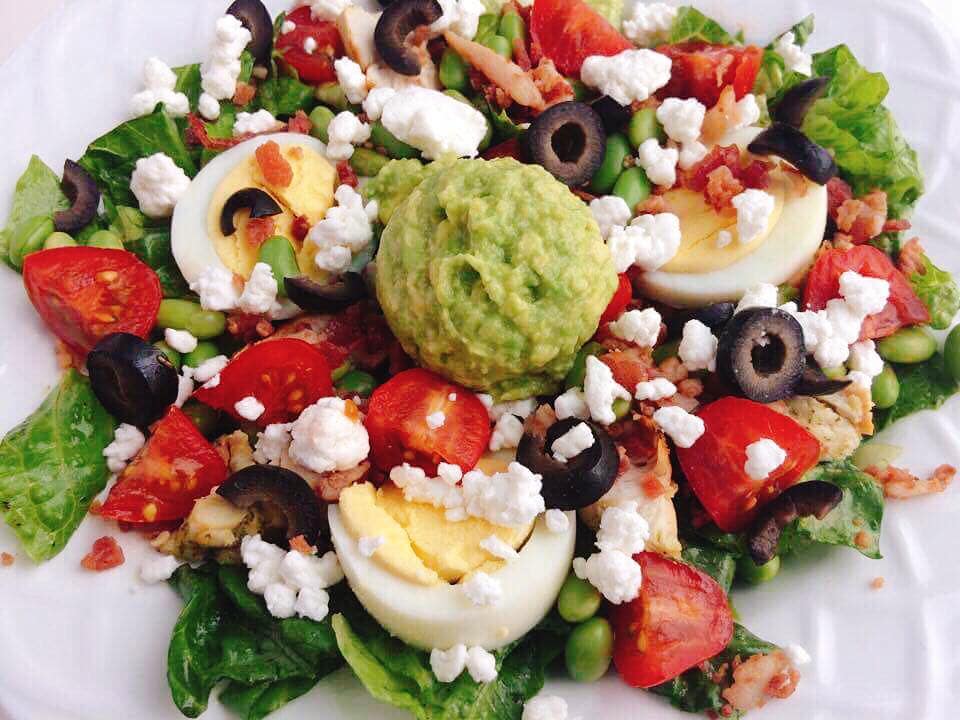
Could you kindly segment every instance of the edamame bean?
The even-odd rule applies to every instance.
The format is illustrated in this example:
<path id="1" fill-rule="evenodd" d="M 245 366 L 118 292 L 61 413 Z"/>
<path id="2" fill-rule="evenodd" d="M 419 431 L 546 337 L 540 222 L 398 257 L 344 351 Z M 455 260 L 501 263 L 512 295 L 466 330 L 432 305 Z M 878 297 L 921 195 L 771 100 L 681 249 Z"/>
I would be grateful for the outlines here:
<path id="1" fill-rule="evenodd" d="M 478 21 L 478 27 L 476 35 L 474 39 L 477 42 L 481 42 L 486 38 L 495 34 L 499 24 L 500 19 L 498 14 L 486 13 L 481 15 Z"/>
<path id="2" fill-rule="evenodd" d="M 88 240 L 88 246 L 109 249 L 124 249 L 123 242 L 119 235 L 112 231 L 108 230 L 101 230 L 94 233 Z"/>
<path id="3" fill-rule="evenodd" d="M 565 379 L 565 388 L 582 387 L 584 382 L 586 369 L 586 357 L 592 355 L 594 356 L 602 354 L 605 350 L 603 346 L 596 342 L 589 342 L 579 350 L 574 362 Z"/>
<path id="4" fill-rule="evenodd" d="M 389 157 L 396 159 L 403 159 L 418 158 L 420 154 L 417 149 L 401 141 L 391 134 L 380 122 L 372 123 L 371 130 L 371 139 L 375 147 L 382 147 Z"/>
<path id="5" fill-rule="evenodd" d="M 344 393 L 358 395 L 362 397 L 367 397 L 372 393 L 376 386 L 376 381 L 374 377 L 368 373 L 357 370 L 351 370 L 342 376 L 336 384 L 337 389 Z"/>
<path id="6" fill-rule="evenodd" d="M 462 92 L 466 92 L 470 87 L 468 75 L 468 64 L 453 50 L 447 47 L 442 56 L 438 72 L 440 82 L 445 88 Z"/>
<path id="7" fill-rule="evenodd" d="M 945 365 L 954 379 L 960 382 L 960 324 L 949 333 L 945 344 L 944 353 Z"/>
<path id="8" fill-rule="evenodd" d="M 77 246 L 76 240 L 69 234 L 62 232 L 55 232 L 48 236 L 43 245 L 44 249 L 52 249 L 62 247 L 70 247 Z"/>
<path id="9" fill-rule="evenodd" d="M 208 438 L 212 438 L 216 433 L 219 425 L 220 417 L 220 413 L 212 407 L 198 401 L 192 400 L 188 400 L 184 405 L 182 410 L 189 418 L 203 435 Z"/>
<path id="10" fill-rule="evenodd" d="M 518 13 L 513 11 L 508 11 L 503 14 L 500 20 L 498 33 L 508 41 L 512 50 L 517 39 L 525 43 L 526 35 L 526 28 L 522 19 Z"/>
<path id="11" fill-rule="evenodd" d="M 334 112 L 324 105 L 319 105 L 310 113 L 309 118 L 312 124 L 310 134 L 325 143 L 329 141 L 328 134 L 328 126 L 335 116 Z"/>
<path id="12" fill-rule="evenodd" d="M 375 177 L 379 172 L 391 159 L 371 149 L 359 147 L 354 152 L 349 161 L 351 166 L 360 177 Z"/>
<path id="13" fill-rule="evenodd" d="M 628 141 L 624 135 L 617 133 L 609 136 L 607 140 L 604 157 L 601 165 L 591 180 L 591 189 L 594 194 L 601 195 L 608 195 L 614 187 L 618 178 L 623 171 L 624 161 L 632 152 Z"/>
<path id="14" fill-rule="evenodd" d="M 565 660 L 567 669 L 572 679 L 578 682 L 593 682 L 599 679 L 607 672 L 612 658 L 613 646 L 613 636 L 612 629 L 608 621 L 599 617 L 595 617 L 576 627 L 568 638 L 565 650 Z"/>
<path id="15" fill-rule="evenodd" d="M 872 398 L 875 406 L 881 409 L 886 409 L 892 407 L 898 400 L 900 389 L 899 381 L 895 371 L 890 365 L 885 364 L 882 372 L 873 379 L 872 384 Z"/>
<path id="16" fill-rule="evenodd" d="M 274 236 L 266 241 L 260 248 L 258 254 L 258 261 L 266 263 L 271 267 L 272 273 L 278 285 L 278 296 L 286 297 L 284 278 L 289 277 L 296 277 L 301 274 L 294 249 L 288 239 L 282 236 Z M 363 148 L 358 148 L 355 153 L 359 152 Z"/>
<path id="17" fill-rule="evenodd" d="M 638 148 L 645 141 L 652 138 L 660 139 L 664 134 L 663 129 L 656 117 L 656 110 L 653 108 L 645 108 L 634 113 L 630 120 L 628 128 L 628 136 L 630 143 L 634 148 Z"/>
<path id="18" fill-rule="evenodd" d="M 344 111 L 349 109 L 349 103 L 344 92 L 341 87 L 336 81 L 318 86 L 315 92 L 316 99 L 323 104 L 339 112 Z"/>
<path id="19" fill-rule="evenodd" d="M 10 240 L 9 255 L 11 263 L 18 268 L 22 267 L 24 257 L 33 252 L 43 249 L 45 241 L 54 231 L 54 225 L 51 218 L 39 216 L 22 222 Z"/>
<path id="20" fill-rule="evenodd" d="M 642 167 L 632 167 L 623 171 L 613 187 L 613 194 L 622 198 L 633 212 L 638 204 L 647 199 L 651 192 L 651 185 Z"/>
<path id="21" fill-rule="evenodd" d="M 170 328 L 188 331 L 199 339 L 209 339 L 219 336 L 224 332 L 226 325 L 226 316 L 220 312 L 203 310 L 199 304 L 190 301 L 177 299 L 166 299 L 161 302 L 157 317 L 157 325 L 163 328 Z"/>
<path id="22" fill-rule="evenodd" d="M 224 313 L 215 311 L 202 310 L 190 318 L 188 325 L 185 329 L 199 339 L 208 339 L 215 338 L 223 334 L 226 328 L 226 317 Z"/>
<path id="23" fill-rule="evenodd" d="M 601 605 L 601 596 L 599 592 L 593 585 L 571 573 L 562 586 L 559 594 L 557 604 L 559 613 L 564 620 L 573 623 L 579 623 L 587 620 L 595 615 Z"/>
<path id="24" fill-rule="evenodd" d="M 780 557 L 776 556 L 772 559 L 763 565 L 757 566 L 749 556 L 743 556 L 738 561 L 737 566 L 736 577 L 741 579 L 751 584 L 758 584 L 770 581 L 778 574 L 781 564 Z"/>
<path id="25" fill-rule="evenodd" d="M 331 378 L 335 384 L 336 383 L 353 369 L 352 363 L 348 360 L 346 360 L 331 372 Z"/>
<path id="26" fill-rule="evenodd" d="M 631 408 L 631 401 L 621 398 L 617 398 L 613 403 L 612 410 L 617 420 L 620 420 L 627 416 Z"/>
<path id="27" fill-rule="evenodd" d="M 512 46 L 506 38 L 500 35 L 492 35 L 482 40 L 481 44 L 487 47 L 508 60 L 512 58 Z"/>
<path id="28" fill-rule="evenodd" d="M 180 353 L 163 341 L 158 341 L 153 343 L 154 346 L 164 354 L 171 363 L 175 369 L 179 372 L 182 366 L 182 357 Z"/>
<path id="29" fill-rule="evenodd" d="M 183 365 L 193 368 L 197 368 L 204 362 L 220 355 L 219 349 L 215 343 L 208 341 L 203 341 L 198 343 L 197 347 L 192 351 L 183 357 Z"/>
<path id="30" fill-rule="evenodd" d="M 567 77 L 566 80 L 571 87 L 574 95 L 574 100 L 578 102 L 583 102 L 590 97 L 591 93 L 590 89 L 581 81 L 579 79 Z"/>
<path id="31" fill-rule="evenodd" d="M 923 362 L 929 359 L 937 352 L 937 342 L 933 335 L 923 326 L 914 326 L 901 329 L 894 334 L 879 341 L 877 351 L 886 361 L 903 364 L 914 364 Z"/>
<path id="32" fill-rule="evenodd" d="M 845 379 L 848 373 L 847 368 L 843 365 L 833 368 L 825 368 L 821 370 L 827 378 L 833 380 L 841 380 Z"/>

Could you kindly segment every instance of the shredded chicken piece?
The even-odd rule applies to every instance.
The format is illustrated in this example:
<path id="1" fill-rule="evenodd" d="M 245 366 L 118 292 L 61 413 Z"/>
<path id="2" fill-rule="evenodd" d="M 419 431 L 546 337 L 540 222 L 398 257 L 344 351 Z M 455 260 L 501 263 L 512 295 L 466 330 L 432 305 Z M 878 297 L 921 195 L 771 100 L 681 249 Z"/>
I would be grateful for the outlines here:
<path id="1" fill-rule="evenodd" d="M 546 106 L 544 98 L 532 77 L 516 64 L 504 58 L 489 48 L 447 31 L 444 36 L 448 44 L 467 62 L 498 86 L 508 92 L 511 98 L 519 104 L 541 112 Z"/>
<path id="2" fill-rule="evenodd" d="M 317 549 L 308 542 L 302 534 L 300 534 L 289 540 L 289 545 L 291 550 L 295 550 L 304 554 L 309 555 L 316 553 Z"/>
<path id="3" fill-rule="evenodd" d="M 886 498 L 903 499 L 937 493 L 944 491 L 954 478 L 957 470 L 952 466 L 944 464 L 936 468 L 927 479 L 922 480 L 905 469 L 890 465 L 883 469 L 873 466 L 868 468 L 864 471 L 873 477 L 882 487 Z"/>
<path id="4" fill-rule="evenodd" d="M 688 378 L 689 372 L 686 367 L 678 357 L 674 356 L 663 361 L 658 367 L 659 375 L 676 384 L 679 384 Z"/>
<path id="5" fill-rule="evenodd" d="M 543 96 L 547 107 L 566 101 L 570 101 L 574 99 L 573 89 L 569 83 L 557 70 L 553 62 L 547 58 L 543 58 L 538 65 L 529 72 L 537 88 Z M 518 38 L 514 42 L 522 46 L 522 41 Z"/>
<path id="6" fill-rule="evenodd" d="M 729 128 L 735 124 L 739 116 L 737 108 L 735 89 L 728 85 L 722 92 L 716 105 L 707 111 L 702 127 L 702 138 L 704 143 L 711 145 L 727 134 Z"/>
<path id="7" fill-rule="evenodd" d="M 771 698 L 786 698 L 793 694 L 801 676 L 784 652 L 778 650 L 772 653 L 755 655 L 735 666 L 733 673 L 733 684 L 722 692 L 722 696 L 736 710 L 744 712 L 762 707 Z"/>

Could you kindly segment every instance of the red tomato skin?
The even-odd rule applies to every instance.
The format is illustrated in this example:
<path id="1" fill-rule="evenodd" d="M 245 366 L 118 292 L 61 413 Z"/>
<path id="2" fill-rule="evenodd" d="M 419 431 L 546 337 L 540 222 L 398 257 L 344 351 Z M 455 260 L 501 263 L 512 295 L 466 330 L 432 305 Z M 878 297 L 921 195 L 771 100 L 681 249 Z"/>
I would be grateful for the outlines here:
<path id="1" fill-rule="evenodd" d="M 615 321 L 625 310 L 632 298 L 632 285 L 628 276 L 624 273 L 619 275 L 618 280 L 618 285 L 607 307 L 601 316 L 600 321 L 601 324 Z"/>
<path id="2" fill-rule="evenodd" d="M 724 86 L 733 85 L 738 101 L 752 91 L 762 62 L 763 50 L 757 46 L 734 47 L 695 42 L 661 46 L 657 50 L 673 59 L 671 82 L 658 93 L 659 97 L 695 98 L 710 108 L 717 104 Z"/>
<path id="3" fill-rule="evenodd" d="M 282 62 L 295 71 L 303 82 L 312 85 L 318 85 L 337 80 L 333 64 L 334 59 L 344 56 L 345 51 L 336 23 L 313 19 L 310 6 L 302 6 L 287 14 L 286 19 L 296 24 L 296 29 L 288 33 L 281 33 L 276 42 L 276 50 L 282 57 Z M 305 40 L 311 37 L 317 41 L 317 50 L 312 54 L 308 54 L 303 48 Z"/>
<path id="4" fill-rule="evenodd" d="M 50 330 L 73 351 L 84 357 L 105 335 L 117 332 L 127 332 L 146 339 L 154 326 L 162 295 L 160 283 L 156 273 L 132 253 L 122 250 L 79 246 L 45 250 L 27 255 L 23 265 L 23 279 L 28 297 Z"/>
<path id="5" fill-rule="evenodd" d="M 491 432 L 488 412 L 474 393 L 427 370 L 416 368 L 401 372 L 376 389 L 370 399 L 365 422 L 370 438 L 371 458 L 374 464 L 385 472 L 405 462 L 418 466 L 430 473 L 435 473 L 437 464 L 443 462 L 459 465 L 465 472 L 473 468 L 487 449 Z M 438 411 L 443 411 L 447 419 L 443 426 L 432 430 L 426 423 L 426 415 Z M 456 400 L 450 401 L 450 394 L 456 394 Z"/>
<path id="6" fill-rule="evenodd" d="M 307 407 L 319 399 L 334 394 L 329 365 L 323 353 L 305 341 L 293 338 L 266 339 L 247 348 L 232 358 L 220 375 L 220 382 L 215 388 L 199 388 L 193 395 L 197 400 L 228 413 L 238 421 L 245 421 L 235 410 L 236 403 L 248 396 L 256 397 L 266 410 L 255 422 L 260 427 L 276 423 L 291 422 Z"/>
<path id="7" fill-rule="evenodd" d="M 122 549 L 114 538 L 110 536 L 102 536 L 95 541 L 90 552 L 81 560 L 82 567 L 88 570 L 99 572 L 123 565 L 125 558 Z"/>
<path id="8" fill-rule="evenodd" d="M 929 323 L 930 319 L 929 310 L 916 294 L 906 276 L 896 268 L 888 256 L 882 251 L 870 245 L 860 245 L 846 250 L 835 249 L 821 252 L 807 277 L 803 297 L 804 305 L 807 310 L 819 311 L 825 308 L 829 300 L 840 297 L 839 280 L 843 272 L 852 270 L 866 277 L 881 278 L 890 282 L 890 298 L 887 305 L 881 312 L 867 318 L 863 325 L 861 339 L 878 339 L 891 335 L 904 326 Z"/>
<path id="9" fill-rule="evenodd" d="M 111 490 L 106 501 L 97 513 L 101 516 L 132 524 L 152 524 L 181 519 L 188 515 L 196 499 L 207 495 L 228 477 L 227 465 L 211 444 L 206 440 L 193 423 L 178 407 L 172 406 L 164 417 L 153 426 L 151 435 L 142 451 L 125 469 Z"/>
<path id="10" fill-rule="evenodd" d="M 819 461 L 820 445 L 817 439 L 792 419 L 761 404 L 743 398 L 725 397 L 702 408 L 697 414 L 705 422 L 705 432 L 691 448 L 677 448 L 677 454 L 683 471 L 694 493 L 718 527 L 725 532 L 738 532 L 750 524 L 762 506 L 799 481 L 803 475 Z M 771 439 L 788 453 L 783 464 L 763 480 L 752 480 L 744 470 L 747 446 L 762 439 Z"/>
<path id="11" fill-rule="evenodd" d="M 543 54 L 554 62 L 560 72 L 565 75 L 578 76 L 583 62 L 587 57 L 595 55 L 613 56 L 634 46 L 603 17 L 582 0 L 535 0 L 531 14 L 530 29 L 533 44 L 539 47 Z"/>
<path id="12" fill-rule="evenodd" d="M 610 619 L 614 632 L 614 665 L 626 683 L 636 688 L 650 688 L 667 681 L 721 652 L 729 643 L 734 631 L 733 619 L 726 594 L 715 580 L 700 570 L 677 560 L 650 552 L 643 552 L 633 558 L 642 566 L 643 582 L 639 597 L 632 602 L 610 607 Z"/>

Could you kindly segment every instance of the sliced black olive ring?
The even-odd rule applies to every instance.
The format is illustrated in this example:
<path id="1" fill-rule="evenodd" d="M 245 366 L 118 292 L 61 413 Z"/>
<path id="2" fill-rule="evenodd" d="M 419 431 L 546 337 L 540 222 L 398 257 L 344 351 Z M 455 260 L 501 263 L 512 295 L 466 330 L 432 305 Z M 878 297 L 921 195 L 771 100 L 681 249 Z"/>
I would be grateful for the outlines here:
<path id="1" fill-rule="evenodd" d="M 71 207 L 65 210 L 59 211 L 54 214 L 54 227 L 56 231 L 70 233 L 77 231 L 87 226 L 96 216 L 100 201 L 100 192 L 93 178 L 78 164 L 69 159 L 65 161 L 62 182 L 63 191 L 71 203 Z"/>
<path id="2" fill-rule="evenodd" d="M 234 193 L 227 199 L 221 211 L 220 222 L 220 229 L 224 236 L 229 236 L 236 232 L 235 215 L 240 209 L 249 209 L 251 218 L 259 218 L 278 215 L 284 211 L 276 200 L 266 192 L 258 188 L 245 188 Z"/>
<path id="3" fill-rule="evenodd" d="M 819 77 L 807 80 L 796 85 L 785 93 L 783 97 L 774 110 L 773 119 L 778 122 L 801 129 L 806 116 L 813 105 L 825 92 L 830 82 L 830 78 L 824 77 Z"/>
<path id="4" fill-rule="evenodd" d="M 270 13 L 261 0 L 235 0 L 228 9 L 227 13 L 238 18 L 246 28 L 250 31 L 252 38 L 247 47 L 257 63 L 264 65 L 269 61 L 272 47 L 274 30 L 273 23 Z"/>
<path id="5" fill-rule="evenodd" d="M 761 133 L 748 146 L 749 152 L 760 156 L 776 155 L 789 162 L 811 181 L 820 185 L 824 185 L 839 172 L 834 159 L 826 149 L 811 140 L 797 128 L 783 123 L 776 122 Z"/>
<path id="6" fill-rule="evenodd" d="M 324 285 L 303 277 L 284 277 L 284 285 L 289 299 L 305 311 L 320 313 L 333 313 L 343 309 L 364 297 L 367 292 L 367 286 L 360 274 L 349 272 L 342 274 L 337 281 Z"/>
<path id="7" fill-rule="evenodd" d="M 534 119 L 525 137 L 526 146 L 529 157 L 561 181 L 572 187 L 582 185 L 591 179 L 603 161 L 606 143 L 606 133 L 600 116 L 589 106 L 583 103 L 568 101 L 553 106 Z"/>
<path id="8" fill-rule="evenodd" d="M 395 72 L 409 76 L 418 76 L 421 71 L 421 61 L 414 49 L 407 44 L 407 38 L 416 28 L 431 24 L 441 17 L 443 10 L 437 0 L 398 0 L 386 6 L 375 28 L 374 37 L 376 49 L 385 63 Z"/>

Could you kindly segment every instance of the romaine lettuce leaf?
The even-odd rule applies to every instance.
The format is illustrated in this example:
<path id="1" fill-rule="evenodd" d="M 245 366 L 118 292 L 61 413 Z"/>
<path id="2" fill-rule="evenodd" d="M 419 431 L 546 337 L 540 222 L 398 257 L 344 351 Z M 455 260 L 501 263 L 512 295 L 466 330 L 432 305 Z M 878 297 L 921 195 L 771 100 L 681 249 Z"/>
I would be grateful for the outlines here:
<path id="1" fill-rule="evenodd" d="M 737 44 L 737 39 L 727 31 L 718 23 L 691 6 L 680 7 L 669 36 L 669 44 L 697 41 L 715 44 L 730 45 Z"/>
<path id="2" fill-rule="evenodd" d="M 931 317 L 930 325 L 935 329 L 944 330 L 949 328 L 960 307 L 960 288 L 949 272 L 943 270 L 934 265 L 927 255 L 923 254 L 921 258 L 925 272 L 912 274 L 909 279 L 914 290 L 930 311 Z"/>
<path id="3" fill-rule="evenodd" d="M 775 42 L 786 33 L 781 33 L 769 44 L 765 48 L 760 70 L 754 88 L 754 94 L 764 96 L 768 99 L 775 97 L 785 85 L 791 86 L 802 80 L 803 76 L 791 71 L 787 70 L 785 60 L 774 48 Z M 794 34 L 795 43 L 801 47 L 805 46 L 815 29 L 815 17 L 812 13 L 786 31 Z"/>
<path id="4" fill-rule="evenodd" d="M 260 108 L 267 110 L 277 117 L 290 117 L 300 110 L 308 111 L 316 105 L 315 88 L 306 84 L 295 78 L 284 75 L 274 75 L 260 84 L 254 103 Z"/>
<path id="5" fill-rule="evenodd" d="M 6 227 L 0 233 L 0 259 L 9 264 L 9 241 L 24 222 L 36 217 L 52 217 L 55 212 L 68 208 L 69 203 L 60 186 L 60 178 L 38 157 L 34 155 L 16 184 L 12 206 Z"/>
<path id="6" fill-rule="evenodd" d="M 900 383 L 900 391 L 897 402 L 889 409 L 875 411 L 875 419 L 878 430 L 882 430 L 898 420 L 920 411 L 937 409 L 953 395 L 960 391 L 960 386 L 947 369 L 942 354 L 939 353 L 926 362 L 912 365 L 898 365 L 894 367 Z"/>
<path id="7" fill-rule="evenodd" d="M 623 17 L 624 0 L 587 0 L 587 4 L 601 15 L 616 29 L 620 31 Z"/>

